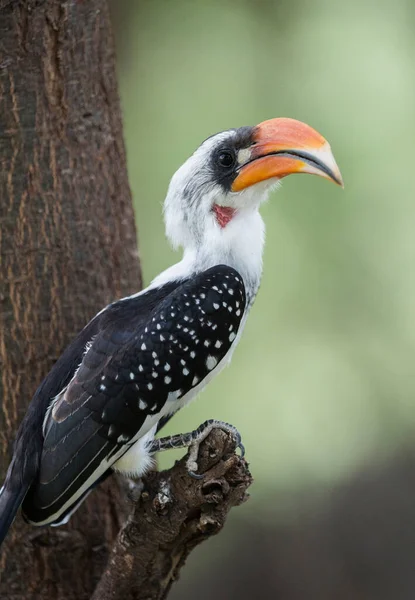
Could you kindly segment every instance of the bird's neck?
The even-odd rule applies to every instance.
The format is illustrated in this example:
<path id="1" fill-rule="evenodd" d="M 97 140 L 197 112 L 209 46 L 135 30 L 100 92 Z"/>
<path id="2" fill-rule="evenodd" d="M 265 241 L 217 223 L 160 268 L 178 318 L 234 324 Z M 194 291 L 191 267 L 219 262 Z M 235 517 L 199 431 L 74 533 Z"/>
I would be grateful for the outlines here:
<path id="1" fill-rule="evenodd" d="M 223 228 L 215 226 L 207 227 L 203 242 L 186 248 L 182 260 L 163 272 L 152 282 L 151 287 L 157 287 L 170 281 L 184 279 L 219 264 L 225 264 L 237 270 L 243 278 L 245 284 L 247 296 L 250 302 L 254 299 L 259 287 L 262 273 L 262 260 L 265 230 L 263 221 L 257 209 L 249 211 L 245 210 L 239 213 Z"/>

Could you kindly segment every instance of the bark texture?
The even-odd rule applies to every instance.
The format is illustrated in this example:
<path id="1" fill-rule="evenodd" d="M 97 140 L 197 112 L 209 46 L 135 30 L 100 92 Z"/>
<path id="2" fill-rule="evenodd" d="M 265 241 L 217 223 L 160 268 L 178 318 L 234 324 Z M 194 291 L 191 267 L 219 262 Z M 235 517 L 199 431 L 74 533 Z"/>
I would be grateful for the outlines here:
<path id="1" fill-rule="evenodd" d="M 199 472 L 204 474 L 204 478 L 195 480 L 188 475 L 184 458 L 168 471 L 150 474 L 144 481 L 141 496 L 136 502 L 134 511 L 120 532 L 114 545 L 108 565 L 91 600 L 162 600 L 166 598 L 173 582 L 177 579 L 189 553 L 198 545 L 221 530 L 231 508 L 240 504 L 247 498 L 246 491 L 252 480 L 246 461 L 235 454 L 235 445 L 231 438 L 221 430 L 214 430 L 200 447 L 198 462 Z"/>
<path id="2" fill-rule="evenodd" d="M 111 300 L 138 290 L 141 283 L 133 212 L 127 177 L 111 27 L 107 4 L 101 0 L 19 0 L 0 1 L 0 465 L 2 478 L 9 463 L 15 431 L 37 386 L 70 340 L 98 310 Z M 0 597 L 12 600 L 42 598 L 76 600 L 89 598 L 104 567 L 110 545 L 120 527 L 122 502 L 115 478 L 96 491 L 66 527 L 55 529 L 35 529 L 25 526 L 19 516 L 0 554 Z"/>

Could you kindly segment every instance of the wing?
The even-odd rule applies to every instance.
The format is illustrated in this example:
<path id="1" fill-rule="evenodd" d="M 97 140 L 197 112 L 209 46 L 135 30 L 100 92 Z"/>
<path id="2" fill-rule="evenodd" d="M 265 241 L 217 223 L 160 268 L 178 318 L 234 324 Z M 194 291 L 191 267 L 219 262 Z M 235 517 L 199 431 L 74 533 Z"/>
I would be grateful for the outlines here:
<path id="1" fill-rule="evenodd" d="M 98 331 L 99 323 L 99 316 L 93 319 L 78 335 L 66 349 L 39 387 L 35 393 L 17 433 L 14 445 L 13 457 L 9 466 L 0 497 L 0 544 L 1 544 L 28 490 L 37 476 L 41 457 L 43 440 L 42 431 L 42 425 L 50 399 L 57 395 L 62 388 L 68 384 L 81 360 L 87 343 Z"/>
<path id="2" fill-rule="evenodd" d="M 38 469 L 43 444 L 42 427 L 46 412 L 52 398 L 58 394 L 69 383 L 82 359 L 86 345 L 97 332 L 99 328 L 99 317 L 95 317 L 78 335 L 66 349 L 37 389 L 30 403 L 26 414 L 19 428 L 14 445 L 14 453 L 6 477 L 5 486 L 16 492 L 28 487 L 35 477 Z"/>
<path id="3" fill-rule="evenodd" d="M 236 337 L 245 309 L 245 290 L 241 276 L 229 267 L 221 265 L 214 267 L 183 282 L 155 305 L 153 309 L 137 322 L 134 316 L 134 305 L 127 307 L 120 302 L 108 313 L 72 381 L 56 400 L 45 421 L 45 437 L 39 479 L 24 504 L 24 510 L 29 520 L 40 524 L 56 520 L 117 460 L 144 434 L 180 407 L 180 400 L 208 376 L 228 353 Z"/>

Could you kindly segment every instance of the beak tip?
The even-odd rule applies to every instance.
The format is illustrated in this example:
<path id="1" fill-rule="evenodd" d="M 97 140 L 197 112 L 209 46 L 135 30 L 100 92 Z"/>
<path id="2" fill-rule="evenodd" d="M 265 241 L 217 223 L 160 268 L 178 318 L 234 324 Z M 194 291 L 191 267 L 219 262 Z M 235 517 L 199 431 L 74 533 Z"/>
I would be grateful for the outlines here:
<path id="1" fill-rule="evenodd" d="M 339 168 L 338 167 L 336 163 L 336 168 L 333 173 L 334 177 L 333 180 L 337 185 L 343 189 L 344 189 L 344 181 Z M 334 156 L 333 159 L 334 161 Z"/>
<path id="2" fill-rule="evenodd" d="M 342 177 L 340 171 L 337 173 L 336 174 L 336 178 L 334 181 L 337 185 L 343 189 L 344 189 L 344 182 Z"/>

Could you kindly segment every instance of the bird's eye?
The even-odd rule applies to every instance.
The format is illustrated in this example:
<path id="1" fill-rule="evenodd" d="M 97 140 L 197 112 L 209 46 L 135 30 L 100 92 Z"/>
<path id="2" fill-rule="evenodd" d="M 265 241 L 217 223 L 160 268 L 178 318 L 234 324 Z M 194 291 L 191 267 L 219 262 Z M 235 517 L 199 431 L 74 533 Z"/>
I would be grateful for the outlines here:
<path id="1" fill-rule="evenodd" d="M 227 151 L 221 151 L 218 155 L 217 159 L 218 163 L 221 167 L 228 168 L 232 167 L 234 164 L 235 160 L 234 156 L 231 152 Z"/>

